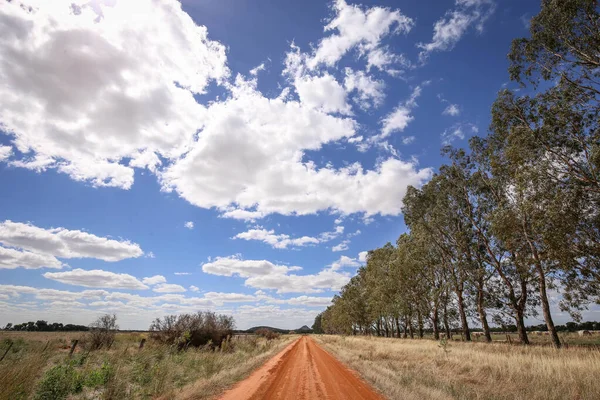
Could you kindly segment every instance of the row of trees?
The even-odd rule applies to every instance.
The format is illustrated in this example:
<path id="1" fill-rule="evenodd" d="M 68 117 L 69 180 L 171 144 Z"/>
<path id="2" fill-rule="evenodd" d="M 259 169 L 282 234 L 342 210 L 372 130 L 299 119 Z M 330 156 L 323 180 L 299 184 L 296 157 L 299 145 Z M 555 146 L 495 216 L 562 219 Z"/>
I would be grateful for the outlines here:
<path id="1" fill-rule="evenodd" d="M 45 332 L 62 331 L 87 331 L 89 328 L 83 325 L 70 324 L 56 323 L 49 323 L 44 320 L 39 320 L 35 322 L 31 321 L 25 323 L 17 324 L 8 323 L 3 329 L 9 331 L 41 331 Z"/>
<path id="2" fill-rule="evenodd" d="M 430 181 L 420 189 L 409 187 L 403 202 L 403 215 L 410 232 L 399 237 L 397 242 L 369 252 L 367 263 L 333 300 L 333 304 L 322 314 L 321 323 L 324 332 L 365 334 L 422 336 L 425 329 L 430 328 L 437 339 L 442 329 L 449 335 L 452 323 L 458 324 L 466 340 L 470 340 L 471 324 L 474 320 L 481 328 L 487 341 L 491 341 L 490 324 L 498 326 L 516 325 L 522 344 L 529 343 L 524 320 L 541 312 L 555 347 L 561 345 L 553 319 L 549 300 L 552 289 L 561 294 L 560 307 L 578 320 L 580 312 L 588 303 L 600 301 L 600 130 L 598 125 L 600 85 L 600 18 L 598 0 L 543 0 L 541 12 L 531 20 L 531 37 L 514 40 L 509 54 L 511 79 L 521 84 L 522 96 L 511 90 L 501 90 L 492 108 L 492 122 L 487 136 L 471 138 L 469 151 L 449 148 L 442 150 L 449 160 Z"/>

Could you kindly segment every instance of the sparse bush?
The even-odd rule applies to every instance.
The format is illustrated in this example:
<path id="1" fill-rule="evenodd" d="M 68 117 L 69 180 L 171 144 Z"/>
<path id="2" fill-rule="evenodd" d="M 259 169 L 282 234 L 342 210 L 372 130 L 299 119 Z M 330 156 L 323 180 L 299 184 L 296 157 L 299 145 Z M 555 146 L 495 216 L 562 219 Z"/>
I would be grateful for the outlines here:
<path id="1" fill-rule="evenodd" d="M 107 314 L 100 317 L 90 325 L 90 331 L 84 339 L 90 350 L 97 350 L 103 347 L 110 348 L 114 342 L 116 333 L 119 327 L 116 323 L 117 317 L 114 313 L 113 315 Z"/>
<path id="2" fill-rule="evenodd" d="M 223 340 L 232 335 L 234 326 L 234 321 L 231 316 L 219 315 L 213 312 L 199 312 L 195 314 L 190 314 L 172 315 L 154 320 L 149 329 L 151 339 L 156 340 L 164 344 L 174 345 L 181 349 L 191 346 L 197 347 L 208 346 L 214 349 L 221 346 Z"/>
<path id="3" fill-rule="evenodd" d="M 39 400 L 51 400 L 66 399 L 68 395 L 81 392 L 84 385 L 84 379 L 78 371 L 76 370 L 73 362 L 63 365 L 58 365 L 48 370 L 45 374 L 37 388 L 34 399 Z"/>
<path id="4" fill-rule="evenodd" d="M 267 328 L 259 328 L 261 329 L 256 330 L 255 334 L 259 336 L 263 337 L 270 341 L 271 340 L 279 338 L 280 334 L 271 330 Z"/>

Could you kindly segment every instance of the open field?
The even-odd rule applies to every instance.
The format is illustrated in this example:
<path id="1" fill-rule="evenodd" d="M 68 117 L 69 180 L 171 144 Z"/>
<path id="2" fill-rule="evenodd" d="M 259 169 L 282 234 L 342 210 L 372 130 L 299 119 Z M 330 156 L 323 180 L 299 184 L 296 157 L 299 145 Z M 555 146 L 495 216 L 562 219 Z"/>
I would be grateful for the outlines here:
<path id="1" fill-rule="evenodd" d="M 558 334 L 562 344 L 566 347 L 586 347 L 593 348 L 598 347 L 600 350 L 600 334 L 594 333 L 593 335 L 585 336 L 581 336 L 576 332 L 559 332 Z M 545 332 L 528 332 L 528 337 L 532 345 L 553 346 L 549 335 L 545 335 Z M 504 343 L 519 344 L 519 339 L 518 334 L 514 333 L 493 333 L 491 334 L 493 342 Z M 484 342 L 485 338 L 476 332 L 471 332 L 473 342 Z M 458 341 L 462 341 L 460 333 L 455 333 L 452 338 L 452 342 Z M 434 340 L 432 334 L 425 334 L 423 339 Z"/>
<path id="2" fill-rule="evenodd" d="M 78 346 L 72 358 L 68 357 L 71 340 L 84 338 L 83 332 L 0 332 L 0 358 L 12 340 L 12 347 L 0 365 L 0 400 L 30 399 L 138 399 L 161 398 L 203 399 L 213 397 L 243 378 L 299 336 L 286 336 L 270 341 L 253 336 L 235 337 L 224 346 L 222 351 L 215 351 L 191 348 L 186 351 L 178 351 L 173 348 L 148 341 L 142 350 L 138 350 L 140 339 L 147 337 L 146 333 L 118 333 L 112 348 L 89 352 Z"/>
<path id="3" fill-rule="evenodd" d="M 559 350 L 543 346 L 525 346 L 496 343 L 491 344 L 448 341 L 446 345 L 432 340 L 419 340 L 367 337 L 319 336 L 313 336 L 317 342 L 351 368 L 355 369 L 365 379 L 390 399 L 434 399 L 438 400 L 455 399 L 561 399 L 591 400 L 600 398 L 600 350 L 573 347 Z"/>

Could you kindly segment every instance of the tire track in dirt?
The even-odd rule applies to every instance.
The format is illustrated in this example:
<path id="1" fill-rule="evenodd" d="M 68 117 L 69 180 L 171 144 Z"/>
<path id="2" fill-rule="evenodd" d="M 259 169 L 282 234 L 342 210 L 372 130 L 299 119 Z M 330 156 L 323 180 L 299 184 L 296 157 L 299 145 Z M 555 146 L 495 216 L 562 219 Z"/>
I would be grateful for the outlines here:
<path id="1" fill-rule="evenodd" d="M 256 371 L 247 379 L 239 383 L 223 395 L 219 400 L 308 400 L 319 399 L 342 400 L 379 400 L 384 398 L 331 355 L 315 343 L 313 339 L 306 335 L 291 344 Z"/>

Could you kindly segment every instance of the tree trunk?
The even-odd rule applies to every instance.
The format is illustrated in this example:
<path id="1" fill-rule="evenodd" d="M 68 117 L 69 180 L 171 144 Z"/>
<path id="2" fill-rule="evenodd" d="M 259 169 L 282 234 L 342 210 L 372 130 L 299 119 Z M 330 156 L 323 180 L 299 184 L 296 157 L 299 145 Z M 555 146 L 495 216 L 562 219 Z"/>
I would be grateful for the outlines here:
<path id="1" fill-rule="evenodd" d="M 519 341 L 520 340 L 522 344 L 528 345 L 530 343 L 529 342 L 524 322 L 523 311 L 518 309 L 517 314 L 515 319 L 516 321 L 517 329 L 519 337 Z"/>
<path id="2" fill-rule="evenodd" d="M 434 339 L 439 341 L 439 329 L 438 324 L 439 320 L 438 309 L 437 305 L 434 305 L 433 315 L 432 320 Z"/>
<path id="3" fill-rule="evenodd" d="M 401 336 L 401 331 L 399 321 L 399 317 L 395 317 L 396 328 L 397 338 L 400 338 Z"/>
<path id="4" fill-rule="evenodd" d="M 480 277 L 477 290 L 477 303 L 478 311 L 481 323 L 486 342 L 491 343 L 492 341 L 486 313 L 484 305 L 484 297 L 483 282 L 483 278 Z"/>
<path id="5" fill-rule="evenodd" d="M 444 303 L 444 310 L 443 319 L 444 327 L 446 334 L 446 339 L 450 340 L 452 339 L 451 332 L 449 325 L 448 319 L 447 300 L 447 296 L 446 299 Z"/>
<path id="6" fill-rule="evenodd" d="M 556 330 L 551 314 L 550 307 L 547 294 L 546 285 L 546 281 L 545 274 L 542 267 L 539 262 L 535 264 L 538 273 L 539 285 L 540 296 L 544 318 L 554 346 L 556 348 L 561 348 L 561 343 Z"/>
<path id="7" fill-rule="evenodd" d="M 517 317 L 517 327 L 519 334 L 519 338 L 522 344 L 527 344 L 528 346 L 529 342 L 524 322 L 524 315 L 527 299 L 527 281 L 521 277 L 521 297 L 518 304 Z"/>
<path id="8" fill-rule="evenodd" d="M 456 291 L 458 299 L 458 304 L 459 314 L 461 319 L 462 331 L 464 335 L 466 341 L 471 341 L 471 337 L 465 310 L 464 307 L 464 303 L 463 294 L 462 290 L 457 289 Z"/>
<path id="9" fill-rule="evenodd" d="M 417 313 L 418 331 L 418 335 L 420 339 L 422 339 L 424 335 L 423 324 L 423 320 L 421 311 L 418 308 Z"/>

